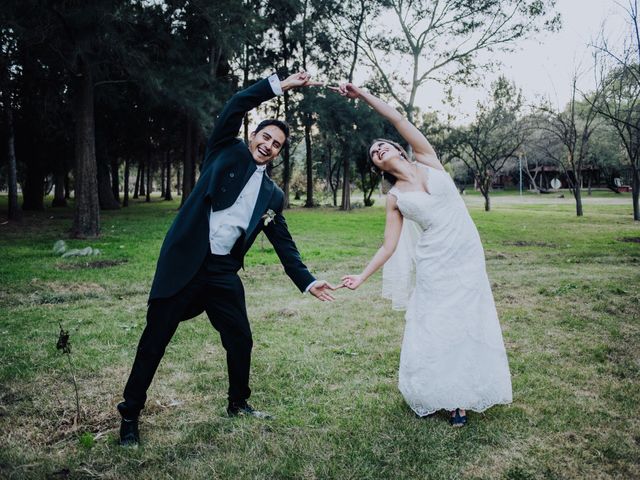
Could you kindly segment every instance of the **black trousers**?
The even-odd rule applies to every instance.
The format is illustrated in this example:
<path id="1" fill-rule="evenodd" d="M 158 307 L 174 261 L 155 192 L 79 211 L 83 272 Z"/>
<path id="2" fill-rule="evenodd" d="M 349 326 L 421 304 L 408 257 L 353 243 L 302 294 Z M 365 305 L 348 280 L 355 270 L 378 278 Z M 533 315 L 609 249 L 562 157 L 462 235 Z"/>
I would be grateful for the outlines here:
<path id="1" fill-rule="evenodd" d="M 249 377 L 252 344 L 252 337 L 246 310 L 244 288 L 237 273 L 241 265 L 239 261 L 229 255 L 223 256 L 209 254 L 197 274 L 185 287 L 172 297 L 155 299 L 150 302 L 147 313 L 147 323 L 140 340 L 131 373 L 124 390 L 124 402 L 117 407 L 124 418 L 135 418 L 143 408 L 147 397 L 147 391 L 166 349 L 180 322 L 194 317 L 205 311 L 212 325 L 219 333 L 226 352 L 229 382 L 228 398 L 230 403 L 242 403 L 250 396 Z"/>

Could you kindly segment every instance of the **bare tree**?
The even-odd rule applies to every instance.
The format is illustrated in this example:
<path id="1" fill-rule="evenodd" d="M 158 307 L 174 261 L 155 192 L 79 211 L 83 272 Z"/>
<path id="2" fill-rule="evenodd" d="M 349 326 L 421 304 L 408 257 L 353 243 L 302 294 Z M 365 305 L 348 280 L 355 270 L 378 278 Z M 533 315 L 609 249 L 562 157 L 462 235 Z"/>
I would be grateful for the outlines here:
<path id="1" fill-rule="evenodd" d="M 537 157 L 533 160 L 533 168 L 531 168 L 527 154 L 524 151 L 521 155 L 522 160 L 524 161 L 523 166 L 524 171 L 528 178 L 531 186 L 531 189 L 535 191 L 539 191 L 539 187 L 537 183 L 537 178 L 540 172 L 540 168 L 539 163 Z M 533 170 L 535 174 L 531 175 L 531 170 Z"/>
<path id="2" fill-rule="evenodd" d="M 368 61 L 375 70 L 380 88 L 401 105 L 409 121 L 413 121 L 416 95 L 419 88 L 429 82 L 438 82 L 442 84 L 471 83 L 478 72 L 493 67 L 492 61 L 481 62 L 478 57 L 480 51 L 507 50 L 513 48 L 515 42 L 530 33 L 543 29 L 554 30 L 560 26 L 559 16 L 551 14 L 556 0 L 438 0 L 388 0 L 388 15 L 397 20 L 397 27 L 381 31 L 378 27 L 378 18 L 372 19 L 377 23 L 364 28 L 365 33 L 363 51 Z M 403 70 L 411 72 L 406 78 L 396 73 Z"/>
<path id="3" fill-rule="evenodd" d="M 544 114 L 537 127 L 547 133 L 549 138 L 547 142 L 543 142 L 543 148 L 545 152 L 564 172 L 570 189 L 576 201 L 576 216 L 583 216 L 582 196 L 583 168 L 587 159 L 590 138 L 597 127 L 597 111 L 594 106 L 597 102 L 598 93 L 592 96 L 589 102 L 580 102 L 576 99 L 578 74 L 574 73 L 572 80 L 572 96 L 564 111 L 555 111 L 549 106 L 540 107 Z M 551 146 L 559 143 L 562 147 L 560 150 Z"/>
<path id="4" fill-rule="evenodd" d="M 450 157 L 461 159 L 473 173 L 477 184 L 485 200 L 485 211 L 490 211 L 490 191 L 495 178 L 503 169 L 508 160 L 514 158 L 524 142 L 527 134 L 527 130 L 520 116 L 523 105 L 522 95 L 513 84 L 502 77 L 493 84 L 492 98 L 485 104 L 479 104 L 477 117 L 469 127 L 455 130 L 452 134 Z"/>
<path id="5" fill-rule="evenodd" d="M 630 26 L 629 34 L 620 52 L 614 50 L 603 35 L 596 46 L 596 71 L 599 95 L 599 101 L 593 105 L 601 116 L 605 118 L 615 131 L 625 152 L 627 161 L 631 171 L 632 187 L 633 216 L 635 221 L 640 221 L 640 207 L 639 203 L 640 191 L 640 27 L 638 21 L 638 0 L 629 0 L 626 10 Z"/>

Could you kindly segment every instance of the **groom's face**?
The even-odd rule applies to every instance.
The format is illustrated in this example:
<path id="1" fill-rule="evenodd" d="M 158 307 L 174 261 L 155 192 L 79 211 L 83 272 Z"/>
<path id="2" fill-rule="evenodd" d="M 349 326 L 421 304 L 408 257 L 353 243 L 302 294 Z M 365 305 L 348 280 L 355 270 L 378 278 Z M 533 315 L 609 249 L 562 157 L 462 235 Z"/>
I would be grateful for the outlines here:
<path id="1" fill-rule="evenodd" d="M 283 131 L 275 125 L 268 125 L 259 131 L 251 133 L 250 140 L 249 149 L 256 163 L 260 165 L 268 163 L 278 156 L 286 140 L 286 137 Z"/>

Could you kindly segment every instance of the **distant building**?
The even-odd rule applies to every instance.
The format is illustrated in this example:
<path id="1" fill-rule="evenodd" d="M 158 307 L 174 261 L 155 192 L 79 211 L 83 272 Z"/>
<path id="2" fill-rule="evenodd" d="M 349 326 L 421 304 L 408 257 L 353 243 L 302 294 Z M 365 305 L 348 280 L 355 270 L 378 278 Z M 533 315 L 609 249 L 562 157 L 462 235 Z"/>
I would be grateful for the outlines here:
<path id="1" fill-rule="evenodd" d="M 619 191 L 628 191 L 631 179 L 630 167 L 624 167 L 612 177 L 611 172 L 606 175 L 602 172 L 600 168 L 595 166 L 584 166 L 581 171 L 583 188 L 618 188 Z M 564 170 L 552 165 L 543 165 L 529 170 L 530 175 L 535 178 L 538 188 L 542 190 L 552 190 L 560 188 L 568 188 L 573 182 L 574 176 L 572 171 L 564 172 Z M 523 176 L 523 184 L 530 188 L 530 181 L 527 176 Z M 559 181 L 559 186 L 555 183 Z"/>

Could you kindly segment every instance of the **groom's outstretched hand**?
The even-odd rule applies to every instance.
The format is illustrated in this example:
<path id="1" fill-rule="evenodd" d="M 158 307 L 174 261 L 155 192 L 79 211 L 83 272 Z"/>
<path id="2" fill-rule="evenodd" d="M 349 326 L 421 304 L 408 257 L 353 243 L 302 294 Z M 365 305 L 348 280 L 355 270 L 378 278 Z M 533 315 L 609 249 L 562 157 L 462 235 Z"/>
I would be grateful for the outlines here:
<path id="1" fill-rule="evenodd" d="M 311 86 L 320 86 L 324 84 L 320 82 L 311 81 L 311 75 L 304 71 L 300 72 L 292 75 L 287 78 L 281 82 L 281 87 L 283 91 L 286 91 L 295 88 Z"/>
<path id="2" fill-rule="evenodd" d="M 327 282 L 323 280 L 318 280 L 308 291 L 317 298 L 322 301 L 332 301 L 336 299 L 328 292 L 337 289 Z"/>

